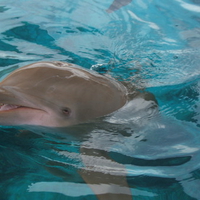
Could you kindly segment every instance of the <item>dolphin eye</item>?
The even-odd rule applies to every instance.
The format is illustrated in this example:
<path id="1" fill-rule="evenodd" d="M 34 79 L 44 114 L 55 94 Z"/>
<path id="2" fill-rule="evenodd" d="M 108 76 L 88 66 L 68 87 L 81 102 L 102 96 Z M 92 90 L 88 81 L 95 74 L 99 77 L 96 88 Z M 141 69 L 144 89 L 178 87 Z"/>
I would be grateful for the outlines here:
<path id="1" fill-rule="evenodd" d="M 72 112 L 71 111 L 69 108 L 63 108 L 62 111 L 63 114 L 68 115 Z"/>

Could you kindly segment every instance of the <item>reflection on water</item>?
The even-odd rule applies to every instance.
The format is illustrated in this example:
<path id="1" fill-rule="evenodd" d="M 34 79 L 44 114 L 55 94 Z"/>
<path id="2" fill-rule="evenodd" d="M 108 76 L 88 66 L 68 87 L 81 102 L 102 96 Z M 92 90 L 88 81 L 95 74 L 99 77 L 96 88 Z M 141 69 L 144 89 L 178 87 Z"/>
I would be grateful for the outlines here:
<path id="1" fill-rule="evenodd" d="M 111 13 L 105 12 L 110 6 L 118 1 L 109 0 L 105 2 L 88 0 L 84 1 L 77 0 L 73 1 L 40 1 L 36 0 L 28 1 L 0 0 L 0 50 L 1 78 L 15 69 L 29 63 L 44 60 L 58 60 L 70 62 L 89 68 L 114 77 L 124 82 L 129 86 L 133 85 L 143 94 L 144 90 L 154 94 L 159 106 L 155 108 L 155 102 L 140 97 L 136 98 L 119 111 L 89 124 L 80 125 L 66 130 L 64 135 L 59 133 L 55 130 L 53 135 L 45 132 L 38 134 L 16 128 L 1 127 L 0 152 L 0 195 L 2 200 L 13 199 L 98 199 L 111 199 L 111 195 L 116 199 L 182 199 L 186 200 L 199 199 L 200 165 L 200 144 L 199 131 L 200 121 L 199 60 L 199 31 L 200 13 L 198 1 L 192 0 L 161 1 L 155 0 L 144 0 L 124 1 L 122 6 L 118 6 L 119 9 Z"/>

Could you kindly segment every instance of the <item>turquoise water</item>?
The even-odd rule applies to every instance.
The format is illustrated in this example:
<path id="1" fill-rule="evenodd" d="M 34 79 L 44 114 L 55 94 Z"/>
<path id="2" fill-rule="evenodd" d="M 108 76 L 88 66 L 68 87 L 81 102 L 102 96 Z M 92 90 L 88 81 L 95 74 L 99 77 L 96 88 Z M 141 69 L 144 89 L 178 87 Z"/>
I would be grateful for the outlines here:
<path id="1" fill-rule="evenodd" d="M 97 199 L 89 184 L 100 187 L 105 183 L 107 188 L 114 183 L 117 189 L 122 184 L 116 180 L 127 180 L 133 200 L 170 200 L 174 199 L 189 200 L 200 199 L 200 85 L 200 49 L 200 2 L 196 0 L 134 0 L 127 5 L 111 13 L 105 12 L 114 1 L 86 0 L 59 0 L 55 1 L 23 0 L 0 0 L 0 62 L 1 78 L 17 68 L 36 61 L 57 60 L 71 62 L 86 68 L 109 74 L 121 81 L 126 81 L 141 90 L 145 90 L 154 94 L 159 106 L 159 111 L 152 110 L 151 105 L 142 101 L 134 101 L 128 108 L 105 118 L 94 124 L 78 126 L 73 130 L 68 130 L 66 136 L 54 135 L 41 135 L 17 128 L 11 127 L 1 127 L 0 148 L 0 200 L 71 199 L 84 200 Z M 81 171 L 84 167 L 88 181 L 84 180 Z M 127 197 L 120 197 L 120 199 L 127 199 Z M 105 178 L 112 174 L 111 178 Z M 110 198 L 105 196 L 105 200 Z"/>

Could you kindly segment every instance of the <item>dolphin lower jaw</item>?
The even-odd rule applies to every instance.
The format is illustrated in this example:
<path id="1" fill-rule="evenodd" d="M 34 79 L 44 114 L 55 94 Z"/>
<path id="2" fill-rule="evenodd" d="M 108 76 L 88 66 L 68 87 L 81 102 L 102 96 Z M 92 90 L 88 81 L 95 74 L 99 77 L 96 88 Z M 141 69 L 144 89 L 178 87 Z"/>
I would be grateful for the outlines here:
<path id="1" fill-rule="evenodd" d="M 0 106 L 0 112 L 5 111 L 16 109 L 25 107 L 23 106 L 8 104 L 3 104 L 3 102 Z"/>
<path id="2" fill-rule="evenodd" d="M 23 109 L 23 110 L 26 109 L 39 110 L 43 111 L 40 109 L 34 108 L 26 106 L 11 104 L 7 104 L 1 103 L 0 106 L 0 113 L 4 112 L 8 112 L 16 110 Z"/>
<path id="3" fill-rule="evenodd" d="M 45 122 L 44 121 L 40 119 L 44 118 L 48 118 L 48 114 L 46 111 L 39 109 L 23 106 L 19 105 L 9 104 L 0 104 L 0 125 L 15 125 L 13 126 L 22 125 L 42 125 L 41 121 Z"/>
<path id="4" fill-rule="evenodd" d="M 57 127 L 61 127 L 66 126 L 66 120 L 64 123 L 57 114 L 55 114 L 51 109 L 45 108 L 47 109 L 43 109 L 32 107 L 24 106 L 12 104 L 6 104 L 0 103 L 0 125 L 9 126 L 23 126 L 21 127 L 31 126 L 52 127 L 52 128 Z M 69 125 L 77 124 L 74 121 L 74 123 L 69 120 Z"/>

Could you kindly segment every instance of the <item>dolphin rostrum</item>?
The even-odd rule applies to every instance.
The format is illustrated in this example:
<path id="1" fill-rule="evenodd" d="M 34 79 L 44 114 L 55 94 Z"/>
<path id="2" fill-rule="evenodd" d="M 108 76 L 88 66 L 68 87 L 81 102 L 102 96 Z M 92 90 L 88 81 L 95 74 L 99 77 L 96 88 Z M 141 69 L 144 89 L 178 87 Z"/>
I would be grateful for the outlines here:
<path id="1" fill-rule="evenodd" d="M 6 77 L 0 84 L 0 125 L 32 125 L 48 127 L 64 127 L 88 121 L 111 113 L 125 105 L 127 100 L 127 92 L 125 87 L 120 83 L 114 80 L 85 69 L 79 67 L 73 64 L 54 61 L 56 62 L 40 62 L 31 64 L 16 70 Z"/>

